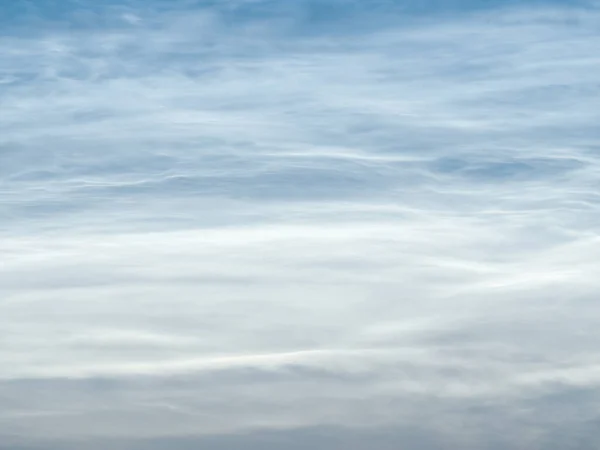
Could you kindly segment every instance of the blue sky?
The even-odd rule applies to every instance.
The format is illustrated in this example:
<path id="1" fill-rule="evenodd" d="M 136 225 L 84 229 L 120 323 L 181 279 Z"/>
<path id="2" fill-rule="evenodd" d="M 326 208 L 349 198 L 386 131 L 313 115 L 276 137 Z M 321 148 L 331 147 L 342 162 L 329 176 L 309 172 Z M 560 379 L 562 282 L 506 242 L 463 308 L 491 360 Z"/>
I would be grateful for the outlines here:
<path id="1" fill-rule="evenodd" d="M 0 5 L 0 450 L 313 448 L 318 449 L 595 449 L 599 422 L 598 309 L 599 131 L 600 10 L 595 2 L 326 0 L 318 1 L 245 0 L 156 2 L 27 1 Z"/>

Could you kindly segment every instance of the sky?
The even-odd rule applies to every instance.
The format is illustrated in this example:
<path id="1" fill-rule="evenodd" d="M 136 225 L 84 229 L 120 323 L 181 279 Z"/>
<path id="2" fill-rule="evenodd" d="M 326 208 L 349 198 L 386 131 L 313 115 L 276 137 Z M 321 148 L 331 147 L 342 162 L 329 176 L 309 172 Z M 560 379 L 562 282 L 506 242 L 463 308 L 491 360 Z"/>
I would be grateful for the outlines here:
<path id="1" fill-rule="evenodd" d="M 15 0 L 0 2 L 0 450 L 288 450 L 593 450 L 600 440 L 599 222 L 600 218 L 600 4 L 592 1 L 412 0 Z"/>

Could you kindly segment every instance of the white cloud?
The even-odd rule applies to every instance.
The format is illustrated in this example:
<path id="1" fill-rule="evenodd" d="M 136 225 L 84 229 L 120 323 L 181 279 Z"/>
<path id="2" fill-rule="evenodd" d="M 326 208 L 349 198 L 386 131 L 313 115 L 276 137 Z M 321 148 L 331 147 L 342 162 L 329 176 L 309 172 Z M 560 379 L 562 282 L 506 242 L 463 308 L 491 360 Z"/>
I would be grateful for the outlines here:
<path id="1" fill-rule="evenodd" d="M 0 316 L 0 394 L 10 400 L 0 416 L 0 428 L 37 437 L 142 437 L 294 427 L 413 424 L 430 414 L 432 429 L 457 437 L 461 432 L 444 429 L 448 411 L 483 401 L 503 418 L 520 416 L 519 405 L 540 397 L 530 410 L 533 418 L 553 391 L 598 388 L 595 294 L 598 290 L 598 119 L 598 11 L 553 10 L 533 11 L 522 8 L 353 33 L 286 32 L 281 23 L 249 22 L 231 28 L 215 12 L 119 13 L 128 26 L 71 32 L 42 31 L 35 36 L 5 36 L 0 43 L 0 192 L 1 211 Z M 37 386 L 48 394 L 38 398 L 27 383 Z M 584 405 L 588 420 L 596 414 Z M 553 425 L 540 421 L 542 431 Z"/>

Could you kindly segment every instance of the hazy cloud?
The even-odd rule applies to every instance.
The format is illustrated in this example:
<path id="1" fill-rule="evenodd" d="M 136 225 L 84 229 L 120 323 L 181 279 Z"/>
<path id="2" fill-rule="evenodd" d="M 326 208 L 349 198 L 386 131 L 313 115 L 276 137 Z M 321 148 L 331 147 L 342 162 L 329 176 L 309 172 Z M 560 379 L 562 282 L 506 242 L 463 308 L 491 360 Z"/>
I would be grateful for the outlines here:
<path id="1" fill-rule="evenodd" d="M 37 29 L 14 25 L 0 40 L 0 440 L 7 449 L 110 448 L 120 449 L 253 448 L 593 449 L 596 438 L 600 369 L 597 359 L 599 212 L 598 57 L 600 14 L 594 5 L 523 4 L 476 8 L 467 1 L 457 10 L 447 6 L 419 13 L 382 0 L 364 17 L 357 1 L 300 2 L 292 8 L 275 1 L 233 1 L 217 3 L 82 6 L 61 11 L 33 11 L 28 19 Z"/>

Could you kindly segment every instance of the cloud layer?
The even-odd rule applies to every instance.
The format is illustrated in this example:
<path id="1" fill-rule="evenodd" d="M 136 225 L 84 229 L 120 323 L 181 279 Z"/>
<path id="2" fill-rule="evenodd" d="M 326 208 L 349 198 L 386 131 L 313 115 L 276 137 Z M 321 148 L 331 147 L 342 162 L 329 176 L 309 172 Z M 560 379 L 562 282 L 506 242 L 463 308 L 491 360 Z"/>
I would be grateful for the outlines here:
<path id="1" fill-rule="evenodd" d="M 600 367 L 597 356 L 599 217 L 598 88 L 600 12 L 594 6 L 507 6 L 416 15 L 385 1 L 364 17 L 351 1 L 283 8 L 279 2 L 248 1 L 163 8 L 133 4 L 62 12 L 68 19 L 53 23 L 33 12 L 38 29 L 13 28 L 0 39 L 0 400 L 0 440 L 13 449 L 94 448 L 321 448 L 592 449 L 597 437 Z"/>

